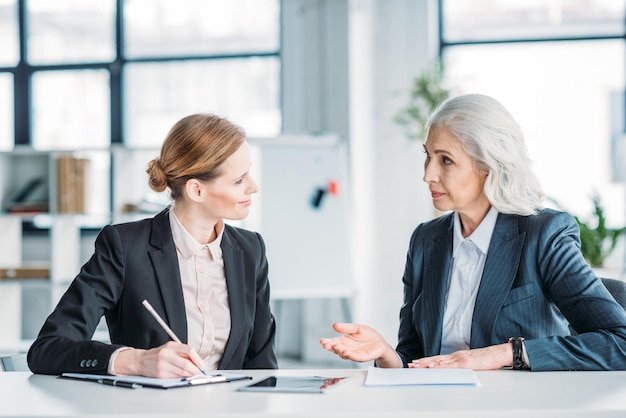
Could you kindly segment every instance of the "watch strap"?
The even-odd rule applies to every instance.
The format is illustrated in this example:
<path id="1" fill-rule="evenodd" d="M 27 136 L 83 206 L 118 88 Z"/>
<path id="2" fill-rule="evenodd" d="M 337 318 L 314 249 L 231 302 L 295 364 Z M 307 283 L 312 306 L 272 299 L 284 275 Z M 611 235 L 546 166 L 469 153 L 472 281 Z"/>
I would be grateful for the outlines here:
<path id="1" fill-rule="evenodd" d="M 508 341 L 512 344 L 513 358 L 513 364 L 512 368 L 515 370 L 520 370 L 524 368 L 525 364 L 523 358 L 523 345 L 524 337 L 511 337 Z"/>

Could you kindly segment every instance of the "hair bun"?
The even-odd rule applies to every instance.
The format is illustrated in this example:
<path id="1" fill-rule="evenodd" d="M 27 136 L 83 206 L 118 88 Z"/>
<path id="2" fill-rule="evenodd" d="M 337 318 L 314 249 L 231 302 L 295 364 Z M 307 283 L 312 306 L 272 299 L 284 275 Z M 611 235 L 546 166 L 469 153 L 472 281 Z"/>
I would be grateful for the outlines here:
<path id="1" fill-rule="evenodd" d="M 152 190 L 159 192 L 164 191 L 167 185 L 167 178 L 160 163 L 159 158 L 155 158 L 149 162 L 147 166 L 146 171 L 149 177 L 149 184 Z"/>

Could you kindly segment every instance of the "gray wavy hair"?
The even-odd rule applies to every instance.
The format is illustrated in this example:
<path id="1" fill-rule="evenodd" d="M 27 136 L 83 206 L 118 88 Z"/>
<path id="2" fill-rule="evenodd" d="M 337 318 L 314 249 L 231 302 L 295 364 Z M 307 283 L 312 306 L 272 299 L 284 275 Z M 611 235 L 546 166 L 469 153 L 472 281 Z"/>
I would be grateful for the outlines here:
<path id="1" fill-rule="evenodd" d="M 506 214 L 529 215 L 536 214 L 543 206 L 544 193 L 536 175 L 531 168 L 532 164 L 520 126 L 504 106 L 492 97 L 480 94 L 467 94 L 454 97 L 445 101 L 431 114 L 426 124 L 427 132 L 431 126 L 446 127 L 460 142 L 466 152 L 472 157 L 478 170 L 486 170 L 488 174 L 484 187 L 484 192 L 493 207 L 500 212 Z"/>

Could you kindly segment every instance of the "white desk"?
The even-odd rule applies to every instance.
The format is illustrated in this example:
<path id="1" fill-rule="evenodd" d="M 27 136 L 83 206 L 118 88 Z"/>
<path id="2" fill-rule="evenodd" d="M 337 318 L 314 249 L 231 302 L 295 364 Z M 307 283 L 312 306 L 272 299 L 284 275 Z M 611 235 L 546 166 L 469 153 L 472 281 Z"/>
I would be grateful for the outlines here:
<path id="1" fill-rule="evenodd" d="M 126 389 L 21 372 L 0 373 L 0 417 L 120 417 L 193 417 L 197 416 L 224 417 L 392 417 L 538 417 L 626 417 L 626 372 L 547 372 L 539 373 L 508 371 L 476 372 L 483 386 L 477 387 L 363 387 L 366 369 L 329 369 L 325 370 L 312 370 L 248 371 L 256 379 L 270 374 L 293 375 L 354 376 L 351 381 L 328 394 L 248 393 L 234 390 L 250 381 L 165 390 L 144 388 L 138 389 Z"/>

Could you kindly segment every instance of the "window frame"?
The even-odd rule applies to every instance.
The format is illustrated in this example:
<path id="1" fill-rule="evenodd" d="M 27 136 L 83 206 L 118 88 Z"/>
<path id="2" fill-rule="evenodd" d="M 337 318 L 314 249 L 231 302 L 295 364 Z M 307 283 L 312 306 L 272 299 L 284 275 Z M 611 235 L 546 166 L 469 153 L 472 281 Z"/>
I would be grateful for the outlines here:
<path id="1" fill-rule="evenodd" d="M 626 9 L 623 19 L 624 24 L 621 35 L 592 35 L 584 36 L 554 37 L 539 37 L 517 38 L 503 38 L 483 39 L 456 41 L 447 41 L 444 36 L 445 28 L 444 18 L 445 10 L 444 4 L 446 0 L 437 0 L 437 15 L 438 21 L 437 30 L 438 34 L 437 38 L 438 48 L 437 50 L 439 62 L 443 62 L 444 51 L 447 47 L 456 46 L 473 45 L 496 44 L 526 43 L 547 42 L 567 42 L 584 41 L 607 40 L 617 40 L 622 39 L 626 44 Z M 626 135 L 626 91 L 624 91 L 624 100 L 623 125 Z M 624 71 L 626 74 L 626 62 L 624 62 Z"/>
<path id="2" fill-rule="evenodd" d="M 445 8 L 444 6 L 445 0 L 438 0 L 437 4 L 438 24 L 438 34 L 437 38 L 438 46 L 438 57 L 440 62 L 444 61 L 446 49 L 452 47 L 491 45 L 496 45 L 505 44 L 514 45 L 525 44 L 530 45 L 540 43 L 560 43 L 564 42 L 569 43 L 580 42 L 611 41 L 626 43 L 626 10 L 624 11 L 622 32 L 621 34 L 605 35 L 590 33 L 583 35 L 561 36 L 547 37 L 529 36 L 526 38 L 499 38 L 463 40 L 454 41 L 445 39 Z M 617 119 L 621 119 L 622 134 L 626 137 L 626 90 L 622 91 L 623 109 L 621 115 L 617 112 Z M 616 70 L 626 74 L 626 60 L 623 61 L 621 69 Z M 444 77 L 445 78 L 446 69 L 444 64 Z M 614 180 L 610 183 L 621 183 Z M 615 143 L 609 146 L 614 147 Z M 611 160 L 607 161 L 612 164 Z M 550 205 L 554 203 L 547 203 Z"/>
<path id="3" fill-rule="evenodd" d="M 14 142 L 14 146 L 32 146 L 32 92 L 32 77 L 37 72 L 62 70 L 66 71 L 92 69 L 103 69 L 109 72 L 110 78 L 110 145 L 124 145 L 124 115 L 123 92 L 124 84 L 123 75 L 125 66 L 130 63 L 147 62 L 157 63 L 162 62 L 196 60 L 221 60 L 237 58 L 264 57 L 273 57 L 278 59 L 280 66 L 281 54 L 281 40 L 279 36 L 277 49 L 273 51 L 257 52 L 250 52 L 242 51 L 238 53 L 220 54 L 168 56 L 157 56 L 134 58 L 126 57 L 124 53 L 124 35 L 123 30 L 124 0 L 115 0 L 114 35 L 115 60 L 108 62 L 69 63 L 57 64 L 32 64 L 28 62 L 27 0 L 17 0 L 17 13 L 19 53 L 17 65 L 6 67 L 0 67 L 0 72 L 13 74 L 14 84 Z M 279 106 L 282 101 L 278 99 Z"/>

